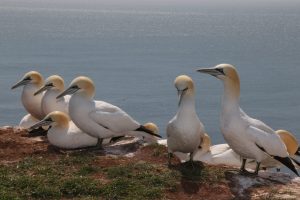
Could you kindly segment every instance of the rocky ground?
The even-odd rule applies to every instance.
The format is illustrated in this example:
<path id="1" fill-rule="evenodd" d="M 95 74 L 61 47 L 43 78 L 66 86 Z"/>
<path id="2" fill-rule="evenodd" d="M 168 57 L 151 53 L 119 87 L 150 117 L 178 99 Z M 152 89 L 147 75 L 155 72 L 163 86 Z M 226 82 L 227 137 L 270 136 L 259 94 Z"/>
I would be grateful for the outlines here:
<path id="1" fill-rule="evenodd" d="M 28 137 L 28 133 L 24 130 L 11 127 L 1 127 L 0 135 L 0 199 L 130 199 L 204 199 L 208 200 L 219 199 L 300 199 L 300 179 L 291 177 L 287 174 L 282 173 L 260 172 L 259 177 L 245 176 L 239 175 L 236 169 L 223 166 L 208 166 L 202 163 L 188 164 L 182 164 L 174 158 L 172 167 L 167 167 L 167 152 L 165 147 L 157 144 L 145 146 L 139 141 L 133 138 L 127 138 L 101 149 L 94 148 L 70 151 L 58 149 L 50 145 L 45 137 Z"/>

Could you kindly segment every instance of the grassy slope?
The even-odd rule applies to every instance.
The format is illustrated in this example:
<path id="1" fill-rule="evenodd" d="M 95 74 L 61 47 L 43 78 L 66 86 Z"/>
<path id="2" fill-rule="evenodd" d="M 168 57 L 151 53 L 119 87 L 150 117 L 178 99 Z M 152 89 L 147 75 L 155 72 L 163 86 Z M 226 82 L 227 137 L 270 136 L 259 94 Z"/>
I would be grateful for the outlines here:
<path id="1" fill-rule="evenodd" d="M 176 165 L 172 168 L 168 168 L 165 162 L 166 158 L 165 148 L 157 145 L 145 148 L 148 155 L 141 155 L 146 159 L 136 158 L 135 159 L 125 158 L 100 156 L 92 152 L 79 152 L 64 154 L 59 154 L 53 157 L 45 155 L 35 155 L 27 157 L 20 161 L 15 163 L 5 164 L 0 164 L 0 199 L 67 199 L 71 198 L 80 199 L 112 199 L 168 199 L 180 192 L 183 181 L 188 188 L 195 183 L 198 185 L 212 185 L 220 181 L 224 180 L 224 172 L 222 168 L 197 166 L 200 164 L 190 165 Z"/>

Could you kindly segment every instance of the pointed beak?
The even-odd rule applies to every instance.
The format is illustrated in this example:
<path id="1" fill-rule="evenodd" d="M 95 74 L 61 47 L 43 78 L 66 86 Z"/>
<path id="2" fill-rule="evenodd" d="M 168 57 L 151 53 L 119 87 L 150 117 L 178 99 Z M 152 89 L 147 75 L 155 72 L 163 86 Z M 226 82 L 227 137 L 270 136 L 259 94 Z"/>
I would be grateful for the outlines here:
<path id="1" fill-rule="evenodd" d="M 20 81 L 11 87 L 11 89 L 14 89 L 27 84 L 32 80 L 29 79 L 24 79 Z"/>
<path id="2" fill-rule="evenodd" d="M 45 91 L 53 87 L 53 85 L 52 85 L 48 84 L 50 85 L 45 85 L 37 91 L 34 93 L 34 97 L 35 96 L 43 92 L 44 91 Z"/>
<path id="3" fill-rule="evenodd" d="M 182 90 L 177 89 L 178 93 L 179 100 L 178 105 L 179 106 L 180 106 L 182 101 L 183 97 L 185 94 L 188 88 L 186 88 Z"/>
<path id="4" fill-rule="evenodd" d="M 44 126 L 48 126 L 52 124 L 53 122 L 53 121 L 48 119 L 44 119 L 39 122 L 30 127 L 29 130 L 31 130 Z"/>
<path id="5" fill-rule="evenodd" d="M 71 86 L 68 88 L 56 97 L 56 99 L 58 99 L 66 95 L 71 94 L 69 95 L 73 94 L 80 89 L 78 86 Z"/>
<path id="6" fill-rule="evenodd" d="M 178 90 L 178 95 L 179 99 L 178 106 L 180 106 L 182 101 L 182 98 L 184 94 L 183 95 L 183 90 Z"/>
<path id="7" fill-rule="evenodd" d="M 195 70 L 198 71 L 198 72 L 208 74 L 216 77 L 220 75 L 225 75 L 219 71 L 215 68 L 202 68 Z"/>

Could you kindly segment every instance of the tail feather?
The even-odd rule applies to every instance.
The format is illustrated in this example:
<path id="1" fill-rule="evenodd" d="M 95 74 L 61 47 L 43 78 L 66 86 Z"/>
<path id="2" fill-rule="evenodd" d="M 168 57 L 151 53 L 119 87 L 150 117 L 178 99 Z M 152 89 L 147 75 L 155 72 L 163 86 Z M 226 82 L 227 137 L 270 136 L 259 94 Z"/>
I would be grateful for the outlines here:
<path id="1" fill-rule="evenodd" d="M 145 126 L 142 125 L 137 129 L 134 131 L 141 131 L 149 134 L 157 137 L 162 138 L 159 134 L 157 134 L 150 130 L 145 127 Z"/>
<path id="2" fill-rule="evenodd" d="M 273 156 L 274 159 L 280 162 L 291 170 L 299 177 L 299 175 L 293 163 L 292 164 L 292 160 L 288 157 L 285 157 Z"/>

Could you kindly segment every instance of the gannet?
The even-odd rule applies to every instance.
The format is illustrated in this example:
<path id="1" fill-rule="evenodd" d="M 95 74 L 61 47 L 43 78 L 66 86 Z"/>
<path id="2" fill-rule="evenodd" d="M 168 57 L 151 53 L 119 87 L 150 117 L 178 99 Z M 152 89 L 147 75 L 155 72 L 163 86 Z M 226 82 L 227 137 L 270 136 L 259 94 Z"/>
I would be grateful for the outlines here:
<path id="1" fill-rule="evenodd" d="M 168 158 L 168 162 L 170 166 L 171 162 L 171 155 L 175 152 L 190 153 L 190 161 L 192 161 L 193 155 L 197 150 L 201 142 L 201 138 L 205 132 L 204 127 L 197 115 L 195 108 L 195 90 L 193 80 L 189 77 L 185 75 L 182 75 L 175 78 L 174 84 L 178 92 L 179 100 L 178 106 L 178 110 L 175 116 L 168 123 L 166 132 L 167 134 Z"/>
<path id="2" fill-rule="evenodd" d="M 211 68 L 199 69 L 196 71 L 209 74 L 223 81 L 224 87 L 224 93 L 222 101 L 222 109 L 220 119 L 220 123 L 221 131 L 226 141 L 233 150 L 243 159 L 240 171 L 243 173 L 250 173 L 245 169 L 246 159 L 254 159 L 256 162 L 256 168 L 254 174 L 258 174 L 259 169 L 261 162 L 270 156 L 286 166 L 299 176 L 291 159 L 284 143 L 276 132 L 271 128 L 259 120 L 250 117 L 239 107 L 240 89 L 240 83 L 239 76 L 234 66 L 227 64 L 221 64 Z"/>
<path id="3" fill-rule="evenodd" d="M 68 114 L 68 105 L 70 97 L 70 95 L 67 95 L 63 97 L 58 99 L 56 98 L 64 89 L 64 81 L 61 76 L 56 75 L 54 75 L 47 78 L 44 85 L 38 90 L 34 93 L 35 96 L 45 91 L 45 92 L 42 99 L 42 104 L 41 102 L 43 112 L 47 115 L 48 114 L 54 111 L 60 111 L 65 113 Z"/>
<path id="4" fill-rule="evenodd" d="M 93 146 L 97 146 L 98 138 L 93 137 L 87 134 L 82 131 L 69 119 L 68 115 L 63 112 L 59 111 L 55 111 L 50 113 L 43 119 L 42 120 L 31 127 L 32 129 L 46 125 L 51 127 L 48 131 L 47 137 L 49 141 L 51 144 L 60 148 L 67 149 L 73 149 Z"/>
<path id="5" fill-rule="evenodd" d="M 24 107 L 27 111 L 29 113 L 35 118 L 39 120 L 43 119 L 44 115 L 45 116 L 42 110 L 41 105 L 43 94 L 35 95 L 34 97 L 34 93 L 42 86 L 44 81 L 42 76 L 39 72 L 33 71 L 29 71 L 31 72 L 26 73 L 20 81 L 10 88 L 13 89 L 17 88 L 21 86 L 25 86 L 23 88 L 22 95 L 21 99 Z"/>
<path id="6" fill-rule="evenodd" d="M 157 137 L 161 137 L 160 135 L 156 134 L 149 130 L 144 126 L 140 124 L 136 121 L 120 108 L 118 107 L 103 101 L 94 101 L 95 87 L 92 80 L 87 77 L 81 76 L 74 79 L 71 83 L 69 87 L 59 95 L 56 98 L 60 98 L 68 94 L 72 94 L 69 104 L 69 114 L 73 122 L 82 130 L 88 134 L 94 137 L 101 138 L 107 138 L 125 135 L 145 134 L 146 133 Z"/>

